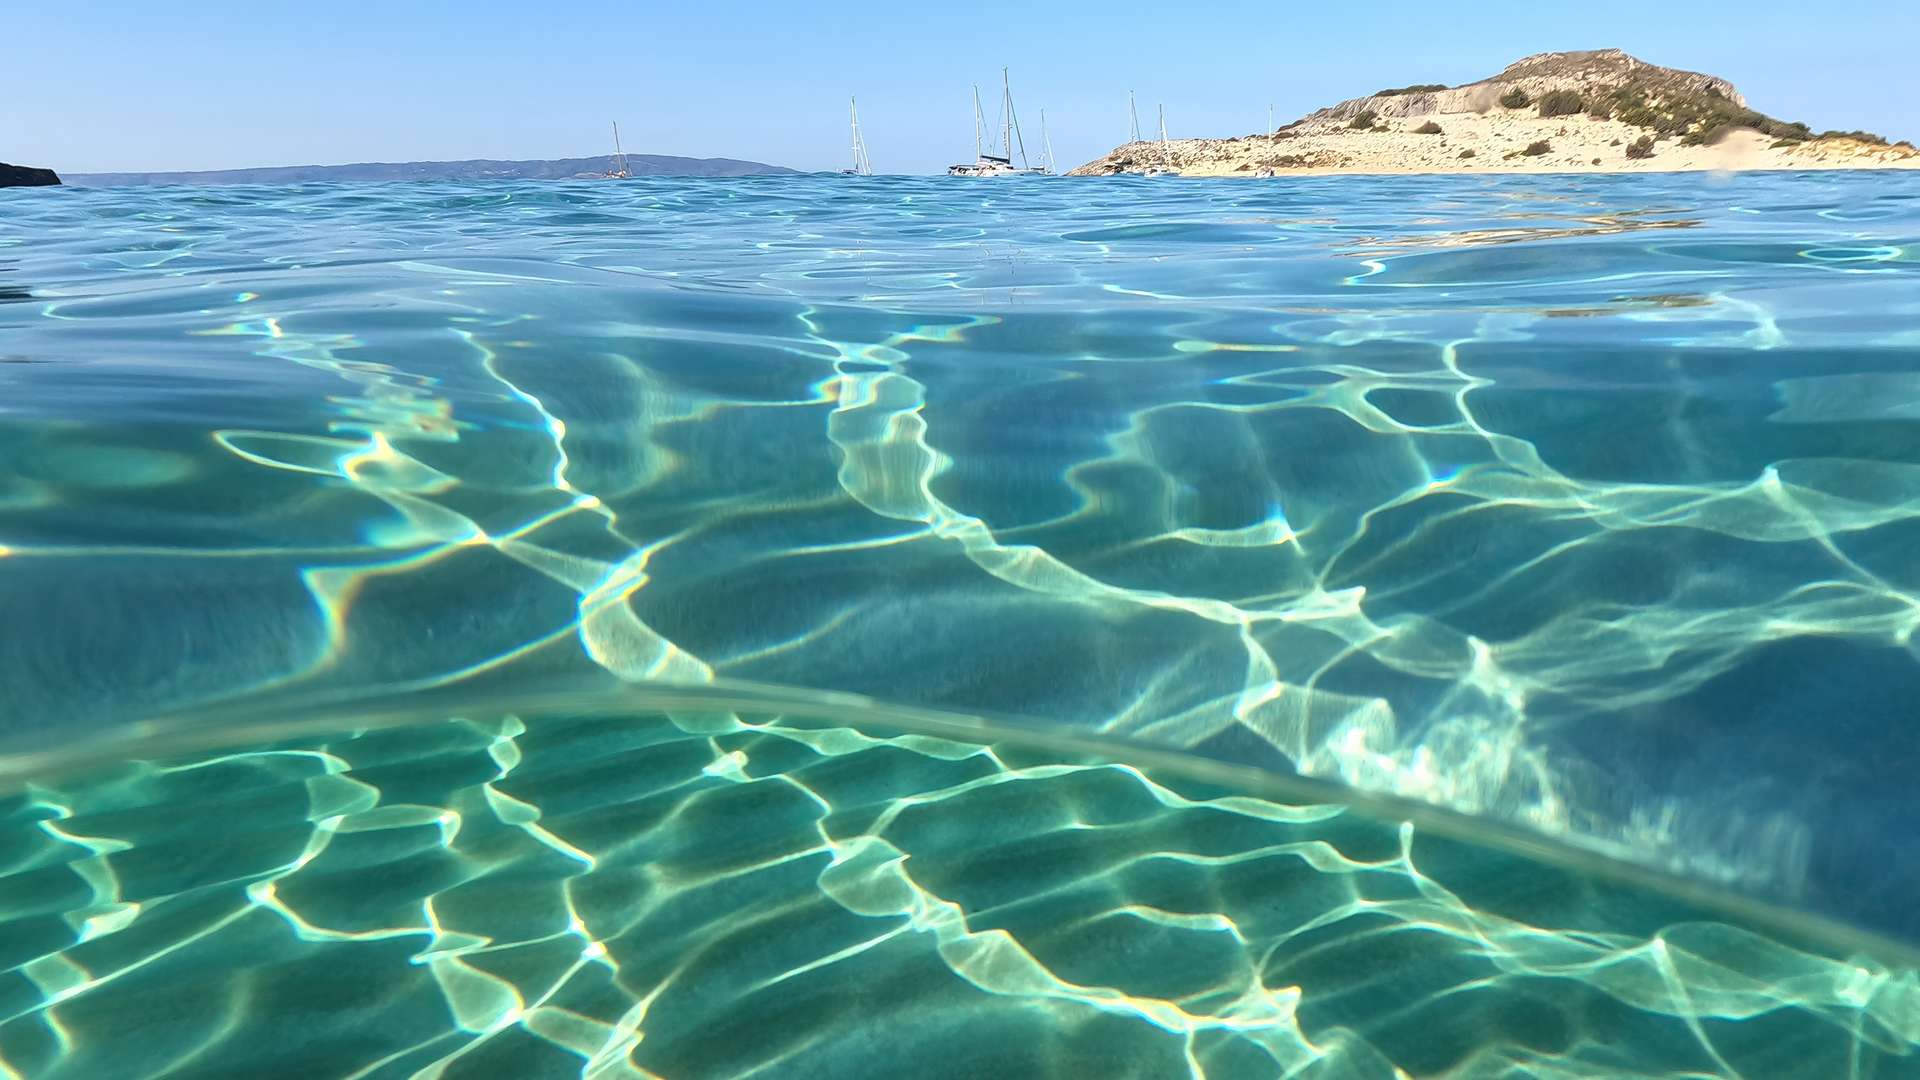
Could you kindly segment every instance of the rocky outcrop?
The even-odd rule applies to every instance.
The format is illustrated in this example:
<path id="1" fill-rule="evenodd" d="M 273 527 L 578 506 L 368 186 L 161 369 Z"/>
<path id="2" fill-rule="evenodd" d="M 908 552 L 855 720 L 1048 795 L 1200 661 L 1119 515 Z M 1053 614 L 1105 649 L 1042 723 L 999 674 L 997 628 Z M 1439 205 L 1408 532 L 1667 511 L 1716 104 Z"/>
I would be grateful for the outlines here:
<path id="1" fill-rule="evenodd" d="M 1617 49 L 1543 53 L 1520 59 L 1490 78 L 1456 87 L 1407 93 L 1385 93 L 1350 99 L 1307 115 L 1295 125 L 1316 121 L 1347 121 L 1368 111 L 1382 117 L 1411 117 L 1442 113 L 1485 112 L 1497 106 L 1502 96 L 1518 89 L 1534 101 L 1555 90 L 1569 90 L 1596 97 L 1622 87 L 1633 87 L 1654 96 L 1681 98 L 1717 98 L 1739 108 L 1746 108 L 1746 101 L 1729 81 L 1714 76 L 1650 64 Z"/>
<path id="2" fill-rule="evenodd" d="M 0 187 L 29 186 L 47 186 L 58 185 L 62 182 L 52 170 L 0 163 Z"/>

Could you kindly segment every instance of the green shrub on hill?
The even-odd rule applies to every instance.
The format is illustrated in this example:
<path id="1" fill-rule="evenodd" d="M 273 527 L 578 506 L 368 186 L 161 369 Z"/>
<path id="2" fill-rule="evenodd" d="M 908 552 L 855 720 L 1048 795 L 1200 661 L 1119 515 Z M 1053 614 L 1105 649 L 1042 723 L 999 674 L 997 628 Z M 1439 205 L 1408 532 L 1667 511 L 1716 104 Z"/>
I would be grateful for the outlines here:
<path id="1" fill-rule="evenodd" d="M 1541 117 L 1546 118 L 1577 114 L 1586 108 L 1585 98 L 1578 92 L 1570 89 L 1558 89 L 1543 95 L 1539 100 L 1538 112 Z"/>
<path id="2" fill-rule="evenodd" d="M 1649 136 L 1643 136 L 1626 147 L 1625 156 L 1631 159 L 1644 159 L 1654 157 L 1654 140 Z"/>
<path id="3" fill-rule="evenodd" d="M 1465 149 L 1457 156 L 1461 159 L 1470 159 L 1476 157 L 1476 152 L 1472 149 Z"/>
<path id="4" fill-rule="evenodd" d="M 1514 88 L 1500 97 L 1499 102 L 1504 108 L 1515 109 L 1524 108 L 1531 102 L 1531 98 L 1524 89 Z"/>
<path id="5" fill-rule="evenodd" d="M 1817 138 L 1845 138 L 1882 146 L 1888 145 L 1888 140 L 1883 136 L 1869 132 L 1856 130 L 1850 131 L 1829 130 L 1819 134 Z M 1803 130 L 1805 125 L 1799 125 Z"/>
<path id="6" fill-rule="evenodd" d="M 1430 120 L 1413 129 L 1414 133 L 1423 134 L 1441 134 L 1443 129 L 1435 122 Z"/>
<path id="7" fill-rule="evenodd" d="M 1729 132 L 1738 128 L 1750 128 L 1775 138 L 1804 138 L 1810 133 L 1804 124 L 1779 121 L 1753 110 L 1724 105 L 1696 116 L 1688 116 L 1694 128 L 1682 142 L 1694 145 L 1716 142 Z"/>
<path id="8" fill-rule="evenodd" d="M 1525 156 L 1541 156 L 1550 152 L 1551 146 L 1549 140 L 1539 140 L 1530 144 L 1523 152 Z"/>
<path id="9" fill-rule="evenodd" d="M 1366 110 L 1358 114 L 1349 122 L 1348 127 L 1357 130 L 1372 130 L 1378 117 L 1374 111 Z"/>
<path id="10" fill-rule="evenodd" d="M 1373 96 L 1400 96 L 1418 93 L 1436 92 L 1448 89 L 1445 84 L 1417 84 L 1404 87 L 1380 90 Z"/>
<path id="11" fill-rule="evenodd" d="M 1707 92 L 1681 97 L 1673 97 L 1657 94 L 1645 87 L 1629 85 L 1609 90 L 1602 104 L 1611 104 L 1613 118 L 1633 126 L 1648 128 L 1662 135 L 1681 135 L 1685 144 L 1698 145 L 1713 142 L 1735 128 L 1751 128 L 1776 139 L 1805 140 L 1813 136 L 1805 124 L 1781 121 L 1754 110 L 1735 105 L 1721 94 Z"/>

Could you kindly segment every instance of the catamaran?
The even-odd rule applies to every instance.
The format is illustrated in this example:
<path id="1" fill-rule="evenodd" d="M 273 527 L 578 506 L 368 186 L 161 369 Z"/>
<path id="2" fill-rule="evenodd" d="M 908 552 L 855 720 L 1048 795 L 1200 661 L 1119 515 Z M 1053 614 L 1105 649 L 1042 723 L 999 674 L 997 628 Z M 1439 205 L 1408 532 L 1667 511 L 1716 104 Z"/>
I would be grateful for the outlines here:
<path id="1" fill-rule="evenodd" d="M 603 178 L 610 179 L 626 179 L 631 177 L 628 160 L 621 149 L 617 121 L 612 124 L 615 149 L 614 155 L 609 159 L 611 167 L 609 171 L 603 174 Z"/>
<path id="2" fill-rule="evenodd" d="M 873 174 L 866 147 L 860 131 L 857 113 L 857 102 L 850 97 L 850 109 L 852 132 L 852 160 L 851 167 L 840 171 L 842 175 L 854 175 L 869 176 Z"/>
<path id="3" fill-rule="evenodd" d="M 974 87 L 976 157 L 975 163 L 949 166 L 949 176 L 986 177 L 1033 175 L 1050 175 L 1051 167 L 1031 167 L 1028 163 L 1010 90 L 1007 69 L 1003 67 L 1003 95 L 1001 107 L 1001 135 L 998 145 L 985 144 L 985 123 L 977 86 Z M 1020 167 L 1013 166 L 1014 148 L 1019 147 Z M 987 149 L 995 149 L 1000 153 L 988 153 Z"/>

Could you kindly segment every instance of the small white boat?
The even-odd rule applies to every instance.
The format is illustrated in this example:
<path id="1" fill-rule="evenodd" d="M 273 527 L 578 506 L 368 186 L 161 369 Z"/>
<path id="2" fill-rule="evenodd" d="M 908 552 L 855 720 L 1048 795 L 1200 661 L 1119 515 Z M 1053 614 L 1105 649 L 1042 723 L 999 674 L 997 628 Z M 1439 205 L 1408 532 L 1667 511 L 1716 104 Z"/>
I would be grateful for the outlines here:
<path id="1" fill-rule="evenodd" d="M 852 163 L 850 168 L 841 170 L 842 175 L 872 176 L 872 170 L 866 147 L 860 131 L 857 113 L 857 102 L 850 97 L 850 111 L 852 131 Z"/>
<path id="2" fill-rule="evenodd" d="M 985 141 L 985 122 L 976 84 L 974 89 L 976 158 L 974 163 L 949 166 L 948 175 L 964 177 L 996 177 L 1052 174 L 1050 167 L 1033 167 L 1028 164 L 1008 81 L 1007 69 L 1003 68 L 1002 131 L 1000 142 L 994 148 L 1000 153 L 989 153 Z M 1021 164 L 1017 168 L 1013 163 L 1016 144 Z"/>
<path id="3" fill-rule="evenodd" d="M 628 161 L 620 145 L 617 121 L 612 124 L 615 147 L 614 155 L 610 159 L 610 170 L 601 176 L 605 179 L 624 179 L 631 178 L 631 174 Z"/>

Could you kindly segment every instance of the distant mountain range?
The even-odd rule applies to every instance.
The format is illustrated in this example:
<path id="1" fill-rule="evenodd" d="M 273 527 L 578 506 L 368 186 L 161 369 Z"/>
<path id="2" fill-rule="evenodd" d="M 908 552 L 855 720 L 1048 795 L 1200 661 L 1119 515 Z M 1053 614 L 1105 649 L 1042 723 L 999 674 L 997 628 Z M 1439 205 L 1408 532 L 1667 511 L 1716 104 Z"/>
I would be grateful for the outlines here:
<path id="1" fill-rule="evenodd" d="M 272 184 L 330 181 L 483 180 L 556 179 L 602 175 L 612 169 L 612 157 L 602 156 L 561 159 L 513 161 L 488 160 L 288 166 L 189 172 L 116 173 L 68 173 L 63 180 L 77 186 L 110 186 L 180 184 Z M 740 176 L 790 174 L 797 170 L 762 163 L 728 158 L 696 158 L 628 153 L 626 160 L 633 176 Z"/>

